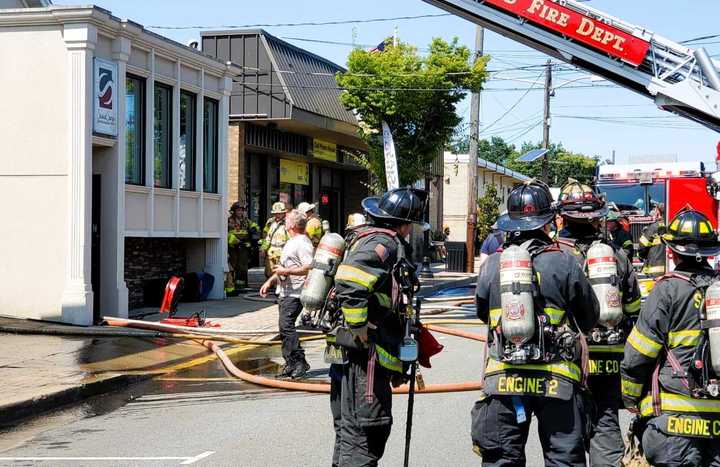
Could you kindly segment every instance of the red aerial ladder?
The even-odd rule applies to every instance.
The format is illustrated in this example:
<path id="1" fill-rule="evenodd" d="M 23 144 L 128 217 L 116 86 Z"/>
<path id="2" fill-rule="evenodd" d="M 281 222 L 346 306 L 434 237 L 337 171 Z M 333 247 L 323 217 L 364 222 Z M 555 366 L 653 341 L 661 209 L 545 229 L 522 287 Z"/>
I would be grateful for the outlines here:
<path id="1" fill-rule="evenodd" d="M 692 49 L 660 36 L 643 27 L 629 23 L 574 0 L 422 0 L 562 61 L 587 71 L 652 99 L 659 108 L 693 120 L 720 133 L 720 79 L 716 64 L 703 48 Z"/>

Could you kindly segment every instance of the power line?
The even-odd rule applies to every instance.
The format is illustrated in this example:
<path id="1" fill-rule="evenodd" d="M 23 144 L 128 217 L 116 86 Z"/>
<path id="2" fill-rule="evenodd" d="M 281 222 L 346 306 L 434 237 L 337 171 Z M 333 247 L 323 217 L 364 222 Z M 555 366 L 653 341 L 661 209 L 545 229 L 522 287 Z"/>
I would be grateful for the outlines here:
<path id="1" fill-rule="evenodd" d="M 509 108 L 498 118 L 487 126 L 483 128 L 483 131 L 487 131 L 509 114 L 513 110 L 515 109 L 536 85 L 543 75 L 542 76 L 542 72 L 536 79 L 534 83 L 528 88 L 526 92 L 520 96 L 516 102 Z"/>
<path id="2" fill-rule="evenodd" d="M 445 12 L 444 14 L 431 14 L 408 16 L 362 19 L 338 20 L 333 20 L 317 22 L 277 23 L 252 24 L 236 25 L 189 25 L 185 26 L 167 25 L 151 25 L 146 27 L 153 29 L 176 30 L 203 29 L 245 29 L 250 28 L 283 27 L 316 26 L 338 25 L 385 22 L 421 19 L 454 16 Z"/>

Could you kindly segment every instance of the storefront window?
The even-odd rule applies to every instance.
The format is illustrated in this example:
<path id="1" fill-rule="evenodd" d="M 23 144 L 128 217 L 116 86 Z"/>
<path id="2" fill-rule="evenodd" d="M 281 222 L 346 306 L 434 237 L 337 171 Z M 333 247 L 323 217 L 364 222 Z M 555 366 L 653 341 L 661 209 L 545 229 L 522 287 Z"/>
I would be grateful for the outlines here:
<path id="1" fill-rule="evenodd" d="M 179 160 L 179 185 L 182 190 L 195 190 L 195 164 L 196 142 L 195 134 L 196 110 L 196 95 L 182 91 L 180 99 L 180 137 Z"/>
<path id="2" fill-rule="evenodd" d="M 172 88 L 168 86 L 156 83 L 154 91 L 154 102 L 155 106 L 154 113 L 155 120 L 154 125 L 154 183 L 155 187 L 166 188 L 172 188 L 172 182 L 171 164 L 172 156 Z"/>
<path id="3" fill-rule="evenodd" d="M 203 176 L 205 192 L 218 193 L 218 102 L 212 99 L 204 98 L 204 117 L 203 121 L 204 147 L 203 155 L 204 171 Z"/>
<path id="4" fill-rule="evenodd" d="M 145 144 L 144 131 L 145 119 L 144 111 L 145 109 L 145 81 L 146 80 L 128 75 L 126 82 L 126 112 L 125 116 L 126 126 L 126 145 L 125 178 L 126 183 L 140 185 L 144 185 L 144 164 Z"/>

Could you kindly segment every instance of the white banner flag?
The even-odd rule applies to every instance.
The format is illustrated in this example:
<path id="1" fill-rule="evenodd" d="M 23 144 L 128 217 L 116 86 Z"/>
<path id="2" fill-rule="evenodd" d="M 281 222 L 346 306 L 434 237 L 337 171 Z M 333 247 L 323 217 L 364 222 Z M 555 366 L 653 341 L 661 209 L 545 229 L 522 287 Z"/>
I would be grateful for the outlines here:
<path id="1" fill-rule="evenodd" d="M 399 177 L 397 164 L 397 160 L 393 138 L 389 126 L 384 120 L 382 123 L 385 166 L 386 179 L 388 192 L 390 190 L 399 188 Z"/>

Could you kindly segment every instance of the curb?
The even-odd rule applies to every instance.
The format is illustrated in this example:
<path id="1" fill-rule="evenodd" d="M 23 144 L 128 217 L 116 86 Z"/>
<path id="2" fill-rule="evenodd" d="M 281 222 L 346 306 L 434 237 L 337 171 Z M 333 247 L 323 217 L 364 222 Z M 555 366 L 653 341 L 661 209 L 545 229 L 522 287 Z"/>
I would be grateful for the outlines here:
<path id="1" fill-rule="evenodd" d="M 116 390 L 151 378 L 151 375 L 125 375 L 120 374 L 97 381 L 85 383 L 64 390 L 9 404 L 0 405 L 0 426 L 6 426 L 26 418 L 36 416 L 49 411 L 59 409 L 66 405 L 79 402 L 91 397 Z"/>

